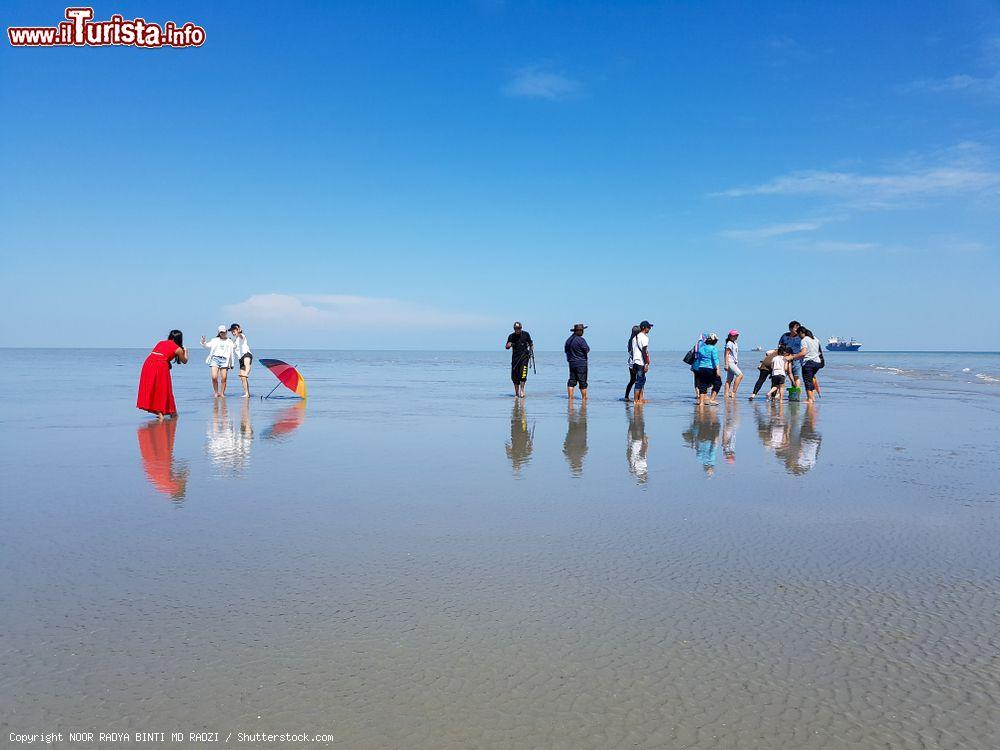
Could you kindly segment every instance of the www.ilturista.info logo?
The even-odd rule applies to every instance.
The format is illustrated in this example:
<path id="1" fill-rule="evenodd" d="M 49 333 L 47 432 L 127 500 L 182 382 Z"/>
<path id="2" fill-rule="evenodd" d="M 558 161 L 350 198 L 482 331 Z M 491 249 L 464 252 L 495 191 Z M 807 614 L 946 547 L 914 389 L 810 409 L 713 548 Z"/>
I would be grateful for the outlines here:
<path id="1" fill-rule="evenodd" d="M 65 21 L 60 21 L 57 26 L 41 27 L 8 27 L 7 32 L 11 45 L 17 47 L 72 46 L 133 46 L 147 48 L 200 46 L 205 43 L 206 34 L 205 29 L 190 22 L 179 25 L 173 22 L 157 23 L 138 18 L 127 20 L 116 13 L 107 21 L 95 22 L 93 7 L 69 7 L 65 9 Z"/>

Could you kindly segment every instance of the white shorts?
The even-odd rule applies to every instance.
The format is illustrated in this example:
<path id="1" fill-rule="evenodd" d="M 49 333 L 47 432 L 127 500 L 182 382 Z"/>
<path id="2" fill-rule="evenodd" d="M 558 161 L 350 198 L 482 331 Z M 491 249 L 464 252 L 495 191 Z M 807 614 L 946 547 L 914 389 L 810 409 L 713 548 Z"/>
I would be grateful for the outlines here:
<path id="1" fill-rule="evenodd" d="M 730 363 L 727 370 L 727 378 L 726 382 L 731 383 L 738 377 L 744 376 L 742 372 L 738 365 L 734 363 Z"/>

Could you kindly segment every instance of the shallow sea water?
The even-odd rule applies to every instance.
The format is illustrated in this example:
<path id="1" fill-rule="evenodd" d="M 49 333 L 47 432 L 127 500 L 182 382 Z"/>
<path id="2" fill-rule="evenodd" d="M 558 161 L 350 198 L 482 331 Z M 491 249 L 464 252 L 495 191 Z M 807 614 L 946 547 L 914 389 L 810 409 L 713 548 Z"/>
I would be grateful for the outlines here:
<path id="1" fill-rule="evenodd" d="M 258 352 L 297 364 L 308 381 L 310 398 L 260 400 L 274 379 L 257 364 L 248 403 L 233 380 L 225 402 L 214 401 L 201 357 L 173 371 L 180 418 L 155 425 L 133 408 L 141 351 L 0 350 L 0 563 L 0 731 L 173 731 L 329 733 L 336 748 L 991 748 L 1000 736 L 1000 470 L 1000 389 L 989 379 L 1000 372 L 998 355 L 829 354 L 819 405 L 738 403 L 697 411 L 680 353 L 657 353 L 641 412 L 621 402 L 624 356 L 595 354 L 588 406 L 567 404 L 562 355 L 541 352 L 523 405 L 514 402 L 504 353 Z"/>

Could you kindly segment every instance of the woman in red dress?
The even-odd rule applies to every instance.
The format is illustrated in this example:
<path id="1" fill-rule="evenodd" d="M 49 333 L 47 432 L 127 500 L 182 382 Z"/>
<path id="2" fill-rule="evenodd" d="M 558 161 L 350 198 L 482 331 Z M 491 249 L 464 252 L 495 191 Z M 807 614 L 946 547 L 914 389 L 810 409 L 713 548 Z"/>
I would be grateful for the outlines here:
<path id="1" fill-rule="evenodd" d="M 164 415 L 176 415 L 176 407 L 173 395 L 170 371 L 172 361 L 179 364 L 188 362 L 187 352 L 183 345 L 183 333 L 176 329 L 171 331 L 166 340 L 160 341 L 147 357 L 141 369 L 137 401 L 137 407 L 157 415 L 158 420 L 163 420 Z"/>

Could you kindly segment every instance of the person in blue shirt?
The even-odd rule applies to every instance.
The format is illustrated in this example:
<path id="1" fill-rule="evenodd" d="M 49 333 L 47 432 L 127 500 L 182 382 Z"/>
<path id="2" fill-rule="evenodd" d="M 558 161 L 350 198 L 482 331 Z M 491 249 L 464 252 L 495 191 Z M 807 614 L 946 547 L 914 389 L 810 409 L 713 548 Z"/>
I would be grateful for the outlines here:
<path id="1" fill-rule="evenodd" d="M 778 343 L 779 346 L 785 346 L 789 353 L 788 358 L 791 365 L 791 378 L 793 386 L 798 387 L 802 376 L 802 357 L 801 350 L 802 346 L 801 339 L 798 334 L 801 324 L 794 320 L 788 323 L 789 331 L 781 336 Z"/>
<path id="2" fill-rule="evenodd" d="M 719 357 L 716 345 L 719 339 L 715 333 L 711 333 L 698 348 L 692 366 L 696 374 L 698 385 L 698 395 L 697 404 L 701 404 L 718 405 L 717 396 L 722 387 Z M 706 400 L 706 395 L 711 387 L 712 391 L 710 399 Z"/>
<path id="3" fill-rule="evenodd" d="M 588 356 L 590 348 L 583 336 L 584 330 L 588 327 L 581 323 L 576 323 L 572 329 L 572 334 L 565 342 L 564 349 L 569 369 L 569 376 L 567 384 L 568 397 L 571 402 L 574 397 L 574 388 L 579 384 L 582 400 L 587 401 L 587 394 Z"/>

